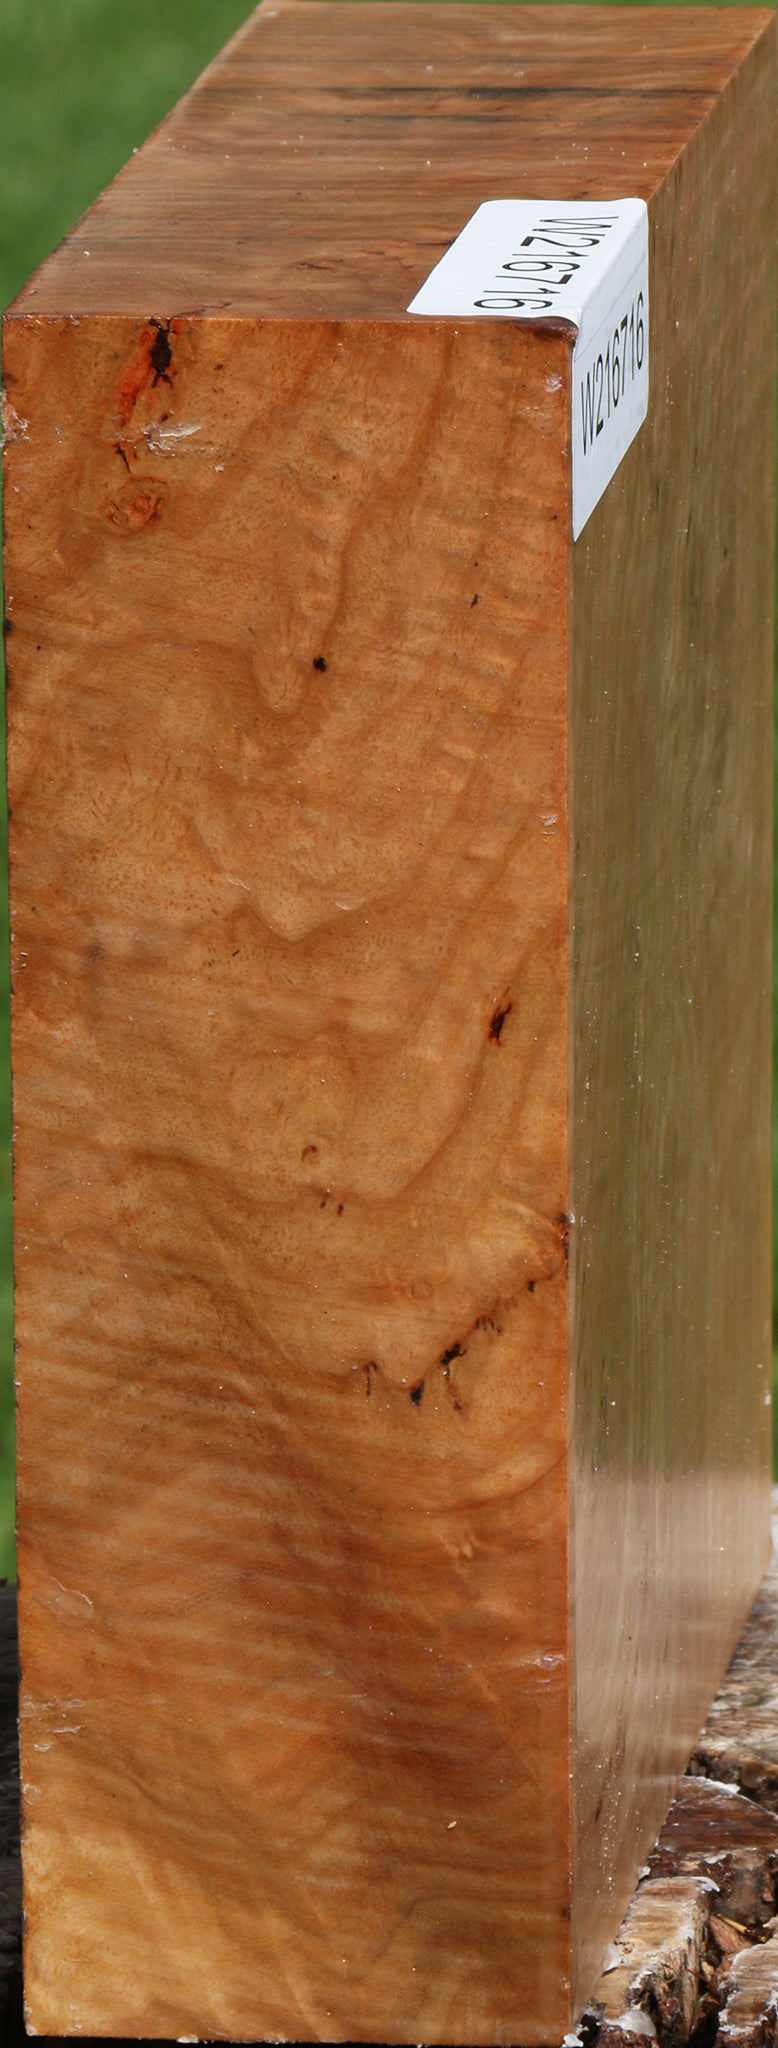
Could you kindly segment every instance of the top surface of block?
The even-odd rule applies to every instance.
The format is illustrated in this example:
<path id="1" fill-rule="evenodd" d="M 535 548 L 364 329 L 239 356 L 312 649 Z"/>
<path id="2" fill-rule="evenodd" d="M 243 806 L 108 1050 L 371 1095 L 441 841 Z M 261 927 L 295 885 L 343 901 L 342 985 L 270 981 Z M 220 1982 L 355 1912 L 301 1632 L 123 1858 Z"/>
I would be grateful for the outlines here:
<path id="1" fill-rule="evenodd" d="M 751 49 L 773 22 L 772 10 L 415 4 L 400 0 L 279 0 L 258 10 L 26 287 L 13 310 L 20 315 L 134 314 L 170 317 L 187 313 L 344 319 L 404 318 L 408 302 L 479 203 L 490 198 L 649 198 Z"/>

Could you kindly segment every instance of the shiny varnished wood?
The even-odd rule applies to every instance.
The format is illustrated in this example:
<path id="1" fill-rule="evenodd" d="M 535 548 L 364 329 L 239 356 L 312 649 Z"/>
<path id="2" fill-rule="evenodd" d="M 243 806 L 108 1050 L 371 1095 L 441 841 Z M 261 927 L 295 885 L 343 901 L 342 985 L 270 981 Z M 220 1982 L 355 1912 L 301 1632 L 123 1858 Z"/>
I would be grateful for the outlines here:
<path id="1" fill-rule="evenodd" d="M 652 381 L 657 403 L 572 554 L 572 703 L 574 892 L 572 1155 L 575 1239 L 574 1608 L 576 1620 L 576 1860 L 582 1987 L 622 1894 L 634 1882 L 646 1814 L 658 1829 L 717 1666 L 723 1669 L 754 1586 L 754 1557 L 764 1559 L 772 1349 L 770 1278 L 771 979 L 769 942 L 773 565 L 774 277 L 776 226 L 772 126 L 775 82 L 769 65 L 743 69 L 728 91 L 723 118 L 695 136 L 652 204 Z M 738 135 L 736 180 L 731 173 L 733 132 Z"/>
<path id="2" fill-rule="evenodd" d="M 767 1540 L 768 1418 L 759 1371 L 769 1265 L 764 1143 L 770 320 L 766 282 L 773 21 L 760 13 L 332 5 L 262 10 L 22 295 L 6 322 L 8 568 L 27 1998 L 40 2033 L 553 2044 L 589 1991 L 761 1573 Z M 479 199 L 536 191 L 644 194 L 651 201 L 655 326 L 652 416 L 575 551 L 569 539 L 569 332 L 407 319 L 406 301 Z M 738 327 L 712 259 L 735 222 L 743 251 Z M 637 987 L 632 925 L 650 930 L 647 979 Z"/>

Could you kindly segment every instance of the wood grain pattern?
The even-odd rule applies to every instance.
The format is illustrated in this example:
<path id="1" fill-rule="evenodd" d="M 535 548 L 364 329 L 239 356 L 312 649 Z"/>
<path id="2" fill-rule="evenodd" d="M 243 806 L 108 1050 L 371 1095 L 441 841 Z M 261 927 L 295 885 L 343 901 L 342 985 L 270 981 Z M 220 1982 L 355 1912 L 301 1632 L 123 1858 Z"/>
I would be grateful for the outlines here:
<path id="1" fill-rule="evenodd" d="M 652 205 L 652 360 L 663 395 L 573 551 L 571 736 L 574 763 L 575 925 L 572 1137 L 576 1262 L 575 1520 L 577 1876 L 582 1987 L 639 1866 L 648 1813 L 656 1832 L 735 1636 L 754 1589 L 754 1559 L 766 1559 L 771 1370 L 770 1213 L 771 987 L 769 934 L 772 698 L 775 180 L 772 135 L 775 83 L 770 60 L 743 68 L 727 92 L 723 119 L 701 128 Z M 737 179 L 732 178 L 732 134 L 738 134 Z"/>
<path id="2" fill-rule="evenodd" d="M 111 1945 L 113 2032 L 350 2037 L 486 2034 L 511 2001 L 518 1924 L 538 2007 L 563 2014 L 568 1881 L 565 1545 L 566 803 L 565 464 L 567 343 L 494 328 L 407 332 L 399 348 L 374 330 L 181 325 L 173 352 L 184 436 L 160 479 L 128 470 L 100 423 L 135 374 L 138 324 L 119 321 L 99 354 L 90 326 L 46 325 L 27 332 L 20 406 L 36 417 L 8 472 L 32 511 L 38 442 L 72 419 L 14 577 L 11 770 L 20 1009 L 16 1037 L 19 1336 L 27 1389 L 20 1414 L 21 1580 L 32 1616 L 25 1673 L 29 1997 L 37 2026 L 106 2024 L 105 1987 L 84 1969 L 84 1942 Z M 105 1883 L 105 1818 L 118 1777 L 125 1789 L 113 1848 L 122 1897 Z M 44 561 L 51 646 L 38 654 L 35 564 Z M 169 393 L 147 386 L 123 432 L 126 446 Z M 279 535 L 278 512 L 289 473 L 306 480 Z M 54 1867 L 70 1874 L 55 1904 L 49 1890 Z M 52 1434 L 66 1498 L 51 1486 Z M 161 1799 L 170 1872 L 159 1865 Z M 73 1810 L 95 1815 L 72 1842 Z"/>
<path id="3" fill-rule="evenodd" d="M 350 0 L 345 18 L 338 0 L 277 0 L 257 13 L 26 287 L 16 305 L 43 314 L 125 313 L 156 317 L 188 312 L 403 321 L 406 305 L 479 203 L 491 197 L 602 197 L 625 192 L 650 199 L 768 25 L 768 10 L 699 8 L 595 7 L 475 5 L 407 0 Z"/>
<path id="4" fill-rule="evenodd" d="M 553 2044 L 587 1995 L 762 1570 L 768 1504 L 768 1431 L 758 1364 L 768 1267 L 763 1101 L 765 1046 L 767 627 L 770 336 L 762 264 L 773 24 L 766 14 L 312 4 L 262 11 L 17 301 L 5 325 L 23 1716 L 28 2006 L 39 2033 Z M 481 197 L 611 191 L 651 198 L 656 288 L 654 414 L 575 551 L 569 542 L 570 332 L 405 318 L 407 298 Z M 739 328 L 708 272 L 736 219 L 750 342 L 731 420 L 721 429 Z M 684 321 L 701 304 L 721 402 L 703 405 Z M 632 1422 L 598 1437 L 601 1358 Z M 632 921 L 648 904 L 650 977 L 635 1002 Z M 711 1424 L 695 1467 L 686 1422 L 703 1380 Z M 667 974 L 706 1008 L 694 1029 L 662 997 Z M 284 146 L 302 114 L 311 132 L 285 170 Z M 655 1212 L 657 1146 L 672 1221 Z M 661 1075 L 668 1109 L 655 1119 L 647 1089 Z M 749 449 L 732 493 L 732 448 Z"/>

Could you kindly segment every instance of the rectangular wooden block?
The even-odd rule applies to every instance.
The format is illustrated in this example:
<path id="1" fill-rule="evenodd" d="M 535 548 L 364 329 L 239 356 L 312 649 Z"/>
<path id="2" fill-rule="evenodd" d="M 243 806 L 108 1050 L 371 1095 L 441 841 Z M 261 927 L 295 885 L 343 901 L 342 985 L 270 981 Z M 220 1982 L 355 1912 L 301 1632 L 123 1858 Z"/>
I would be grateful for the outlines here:
<path id="1" fill-rule="evenodd" d="M 21 1602 L 28 2014 L 37 2032 L 192 2038 L 554 2045 L 587 1997 L 764 1568 L 769 1498 L 770 775 L 774 350 L 774 22 L 770 12 L 281 2 L 260 10 L 15 302 L 5 326 Z M 648 201 L 651 338 L 649 414 L 575 545 L 570 512 L 573 329 L 568 323 L 412 316 L 409 301 L 482 200 L 611 199 Z"/>

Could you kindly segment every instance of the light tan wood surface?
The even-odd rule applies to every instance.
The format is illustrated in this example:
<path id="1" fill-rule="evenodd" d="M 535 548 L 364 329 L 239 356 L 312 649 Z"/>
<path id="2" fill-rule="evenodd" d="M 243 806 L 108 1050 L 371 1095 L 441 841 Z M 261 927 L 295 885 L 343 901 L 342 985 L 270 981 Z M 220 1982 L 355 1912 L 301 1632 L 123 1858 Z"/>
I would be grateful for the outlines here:
<path id="1" fill-rule="evenodd" d="M 27 288 L 5 324 L 23 1724 L 28 2007 L 39 2033 L 553 2045 L 587 1996 L 760 1577 L 767 1545 L 768 1085 L 772 17 L 763 13 L 326 4 L 263 11 Z M 405 318 L 406 301 L 480 199 L 540 189 L 552 196 L 643 192 L 652 222 L 652 413 L 579 543 L 569 540 L 570 331 Z"/>
<path id="2" fill-rule="evenodd" d="M 648 419 L 573 550 L 571 685 L 575 954 L 573 970 L 572 1205 L 575 1211 L 574 1611 L 577 1649 L 575 1870 L 582 1994 L 619 1900 L 629 1893 L 650 1811 L 657 1832 L 698 1723 L 754 1590 L 754 1563 L 767 1553 L 766 1498 L 772 1356 L 770 1281 L 771 986 L 769 941 L 774 482 L 775 292 L 774 78 L 769 63 L 734 80 L 719 121 L 704 124 L 652 204 L 652 403 Z"/>

